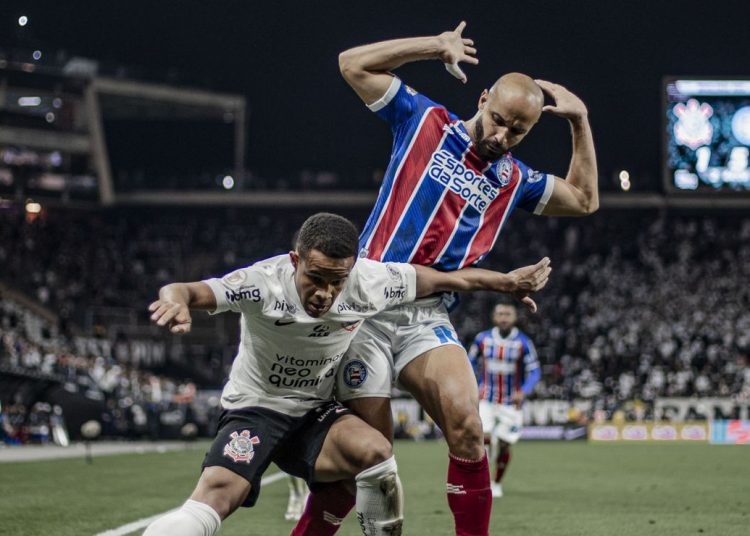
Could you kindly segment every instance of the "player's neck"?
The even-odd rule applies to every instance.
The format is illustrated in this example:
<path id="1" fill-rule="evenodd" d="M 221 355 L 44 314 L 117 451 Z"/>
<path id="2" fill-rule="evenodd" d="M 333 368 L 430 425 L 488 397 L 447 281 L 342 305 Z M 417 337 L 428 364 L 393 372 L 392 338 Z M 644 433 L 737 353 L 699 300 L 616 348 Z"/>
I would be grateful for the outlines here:
<path id="1" fill-rule="evenodd" d="M 462 124 L 473 144 L 477 142 L 475 134 L 476 130 L 476 121 L 479 120 L 479 113 L 470 119 L 461 121 Z"/>

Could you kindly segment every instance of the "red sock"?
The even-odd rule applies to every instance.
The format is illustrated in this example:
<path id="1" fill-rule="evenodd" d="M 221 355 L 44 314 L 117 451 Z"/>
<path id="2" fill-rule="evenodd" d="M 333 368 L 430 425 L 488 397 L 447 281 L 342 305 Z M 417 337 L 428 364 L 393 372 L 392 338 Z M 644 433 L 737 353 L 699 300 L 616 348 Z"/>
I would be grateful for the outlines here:
<path id="1" fill-rule="evenodd" d="M 336 483 L 324 487 L 318 491 L 310 494 L 302 516 L 289 536 L 330 536 L 335 534 L 340 527 L 343 520 L 355 504 L 355 497 L 349 493 L 341 483 Z"/>
<path id="2" fill-rule="evenodd" d="M 448 485 L 448 503 L 454 517 L 457 536 L 488 536 L 492 501 L 491 497 L 488 459 L 486 453 L 480 461 L 464 460 L 449 454 Z"/>
<path id="3" fill-rule="evenodd" d="M 511 458 L 511 452 L 509 448 L 505 449 L 502 449 L 498 454 L 496 462 L 496 470 L 495 477 L 494 481 L 498 483 L 500 482 L 509 463 Z"/>

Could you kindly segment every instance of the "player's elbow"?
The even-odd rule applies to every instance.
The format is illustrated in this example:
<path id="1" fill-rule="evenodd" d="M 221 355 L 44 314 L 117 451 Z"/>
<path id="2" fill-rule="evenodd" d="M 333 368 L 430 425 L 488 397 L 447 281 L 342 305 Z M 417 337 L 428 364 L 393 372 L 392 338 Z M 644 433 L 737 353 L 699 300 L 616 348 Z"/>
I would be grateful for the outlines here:
<path id="1" fill-rule="evenodd" d="M 356 55 L 350 49 L 339 53 L 339 70 L 344 79 L 351 83 L 364 78 L 367 74 L 358 60 L 357 62 Z"/>
<path id="2" fill-rule="evenodd" d="M 582 217 L 590 215 L 598 211 L 599 207 L 599 198 L 597 192 L 587 192 L 580 191 L 576 196 L 577 200 L 573 215 Z"/>
<path id="3" fill-rule="evenodd" d="M 340 53 L 338 58 L 339 68 L 341 73 L 344 78 L 348 78 L 355 69 L 355 63 L 353 60 L 352 55 L 350 50 L 347 50 Z"/>
<path id="4" fill-rule="evenodd" d="M 594 196 L 594 198 L 587 201 L 581 210 L 581 216 L 587 216 L 592 214 L 598 211 L 599 207 L 599 201 L 598 196 Z"/>

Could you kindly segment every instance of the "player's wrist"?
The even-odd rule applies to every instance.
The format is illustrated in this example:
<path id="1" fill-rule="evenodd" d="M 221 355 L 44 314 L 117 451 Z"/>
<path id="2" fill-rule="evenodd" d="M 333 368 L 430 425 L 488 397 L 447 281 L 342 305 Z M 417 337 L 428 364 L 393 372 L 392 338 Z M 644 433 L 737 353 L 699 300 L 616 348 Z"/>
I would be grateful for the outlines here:
<path id="1" fill-rule="evenodd" d="M 438 59 L 444 62 L 450 61 L 449 57 L 451 50 L 451 42 L 452 32 L 445 32 L 433 37 L 431 47 L 433 51 L 432 59 Z"/>
<path id="2" fill-rule="evenodd" d="M 513 272 L 506 274 L 504 274 L 506 278 L 506 288 L 502 290 L 506 291 L 504 292 L 512 293 L 516 292 L 520 290 L 520 282 L 521 278 L 519 274 Z"/>
<path id="3" fill-rule="evenodd" d="M 588 122 L 588 112 L 585 108 L 582 110 L 576 112 L 572 114 L 567 118 L 574 129 L 582 128 L 586 126 Z"/>

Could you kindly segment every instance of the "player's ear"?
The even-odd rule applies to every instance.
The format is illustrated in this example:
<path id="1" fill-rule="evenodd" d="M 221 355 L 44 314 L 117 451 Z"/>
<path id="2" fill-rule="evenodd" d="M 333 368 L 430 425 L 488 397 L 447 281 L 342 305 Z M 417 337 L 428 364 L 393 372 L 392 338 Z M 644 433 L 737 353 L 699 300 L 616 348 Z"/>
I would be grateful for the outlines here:
<path id="1" fill-rule="evenodd" d="M 489 93 L 487 89 L 484 89 L 480 96 L 480 98 L 478 102 L 478 108 L 481 112 L 488 98 Z"/>
<path id="2" fill-rule="evenodd" d="M 289 255 L 291 260 L 291 262 L 294 268 L 297 269 L 298 265 L 299 259 L 298 253 L 295 251 L 289 251 Z"/>

